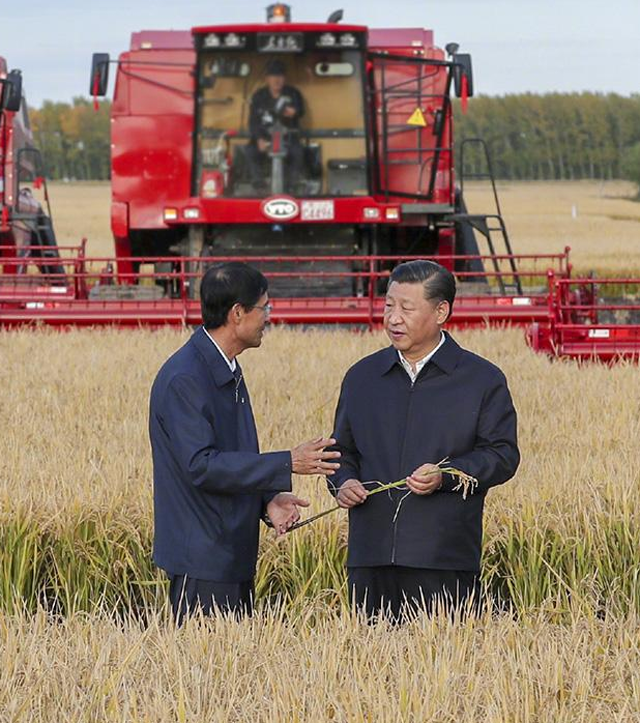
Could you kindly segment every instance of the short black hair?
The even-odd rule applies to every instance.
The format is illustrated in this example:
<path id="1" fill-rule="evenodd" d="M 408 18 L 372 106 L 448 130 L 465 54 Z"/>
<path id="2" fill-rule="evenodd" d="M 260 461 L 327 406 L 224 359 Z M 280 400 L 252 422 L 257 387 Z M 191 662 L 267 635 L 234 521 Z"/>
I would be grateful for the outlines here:
<path id="1" fill-rule="evenodd" d="M 456 293 L 456 281 L 452 273 L 445 267 L 433 261 L 420 259 L 402 263 L 394 268 L 389 279 L 389 286 L 392 282 L 403 283 L 423 283 L 424 298 L 428 300 L 447 301 L 452 309 Z"/>
<path id="2" fill-rule="evenodd" d="M 270 60 L 266 66 L 265 72 L 265 76 L 271 75 L 276 76 L 285 76 L 286 70 L 284 62 L 280 60 Z"/>
<path id="3" fill-rule="evenodd" d="M 255 305 L 268 289 L 268 282 L 264 275 L 254 268 L 242 262 L 225 262 L 210 267 L 204 275 L 201 282 L 200 293 L 203 324 L 206 329 L 214 329 L 226 325 L 228 313 L 235 304 L 240 303 L 246 310 Z"/>

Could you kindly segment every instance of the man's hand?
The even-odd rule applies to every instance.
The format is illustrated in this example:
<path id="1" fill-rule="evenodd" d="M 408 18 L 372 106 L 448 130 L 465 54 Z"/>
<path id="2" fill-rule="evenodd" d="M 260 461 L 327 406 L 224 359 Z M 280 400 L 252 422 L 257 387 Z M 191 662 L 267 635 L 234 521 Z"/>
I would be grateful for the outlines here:
<path id="1" fill-rule="evenodd" d="M 285 492 L 281 492 L 274 497 L 268 504 L 266 510 L 268 516 L 276 532 L 276 536 L 282 535 L 294 525 L 300 518 L 298 507 L 308 507 L 310 503 L 306 500 L 302 499 L 291 493 Z"/>
<path id="2" fill-rule="evenodd" d="M 257 146 L 259 151 L 261 152 L 265 152 L 269 149 L 270 145 L 269 141 L 263 138 L 259 138 L 257 141 Z"/>
<path id="3" fill-rule="evenodd" d="M 287 105 L 282 112 L 282 115 L 287 118 L 291 118 L 295 117 L 296 113 L 296 110 L 294 106 L 288 105 Z"/>
<path id="4" fill-rule="evenodd" d="M 331 438 L 327 439 L 321 437 L 304 443 L 291 450 L 292 464 L 292 471 L 298 474 L 309 475 L 314 474 L 331 475 L 340 467 L 339 463 L 332 462 L 328 461 L 340 458 L 341 455 L 339 451 L 325 451 L 325 447 L 336 445 L 336 440 Z"/>
<path id="5" fill-rule="evenodd" d="M 407 479 L 407 486 L 411 492 L 420 495 L 426 495 L 431 494 L 440 488 L 442 484 L 442 474 L 439 470 L 438 465 L 430 464 L 424 464 L 415 470 Z"/>
<path id="6" fill-rule="evenodd" d="M 361 482 L 356 479 L 348 479 L 343 483 L 338 492 L 336 498 L 338 505 L 342 508 L 349 509 L 363 503 L 367 497 L 367 491 Z"/>

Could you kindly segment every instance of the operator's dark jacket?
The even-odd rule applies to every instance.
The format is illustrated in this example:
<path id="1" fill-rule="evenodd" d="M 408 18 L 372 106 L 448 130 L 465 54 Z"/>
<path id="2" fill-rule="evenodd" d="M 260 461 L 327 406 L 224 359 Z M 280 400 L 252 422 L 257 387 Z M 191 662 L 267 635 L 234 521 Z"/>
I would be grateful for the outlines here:
<path id="1" fill-rule="evenodd" d="M 376 494 L 349 511 L 348 567 L 371 567 L 395 564 L 408 567 L 477 572 L 480 566 L 483 504 L 487 489 L 511 479 L 519 464 L 516 415 L 504 375 L 495 365 L 460 347 L 447 333 L 445 342 L 421 371 L 414 385 L 400 363 L 397 351 L 390 347 L 366 357 L 354 365 L 345 376 L 337 409 L 334 436 L 342 453 L 341 467 L 328 482 L 332 492 L 349 478 L 387 483 L 406 477 L 424 463 L 437 463 L 448 456 L 450 465 L 478 478 L 479 488 L 464 501 L 461 492 L 453 492 L 454 480 L 446 474 L 442 490 L 426 496 L 409 495 L 402 504 L 396 524 L 393 519 L 399 500 L 406 492 L 395 490 Z"/>
<path id="2" fill-rule="evenodd" d="M 279 100 L 272 96 L 268 87 L 264 86 L 255 92 L 251 100 L 249 126 L 252 142 L 254 143 L 260 138 L 267 140 L 271 140 L 270 130 L 277 118 L 276 107 Z M 304 102 L 301 93 L 293 86 L 285 85 L 282 90 L 280 98 L 288 99 L 287 105 L 292 106 L 296 112 L 294 118 L 281 117 L 281 124 L 290 129 L 295 129 L 299 127 L 299 120 L 304 116 Z"/>
<path id="3" fill-rule="evenodd" d="M 154 472 L 154 515 L 155 519 L 154 562 L 171 575 L 185 574 L 200 579 L 221 582 L 245 582 L 254 577 L 257 556 L 260 519 L 266 502 L 278 492 L 291 490 L 291 456 L 289 452 L 259 453 L 257 434 L 249 397 L 244 381 L 240 381 L 236 395 L 236 379 L 223 358 L 201 327 L 161 368 L 152 387 L 149 420 Z"/>

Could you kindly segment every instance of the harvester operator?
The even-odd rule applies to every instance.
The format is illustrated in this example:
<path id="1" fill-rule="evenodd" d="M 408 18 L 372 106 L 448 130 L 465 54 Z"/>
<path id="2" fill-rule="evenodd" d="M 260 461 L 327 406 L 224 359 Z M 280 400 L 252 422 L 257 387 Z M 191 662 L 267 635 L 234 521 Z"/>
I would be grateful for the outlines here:
<path id="1" fill-rule="evenodd" d="M 274 126 L 278 123 L 284 128 L 284 149 L 286 153 L 285 163 L 288 177 L 288 188 L 293 191 L 301 178 L 304 164 L 304 150 L 298 135 L 299 123 L 304 114 L 304 103 L 302 95 L 295 87 L 286 84 L 284 62 L 272 59 L 267 65 L 265 72 L 265 85 L 254 93 L 251 100 L 249 123 L 251 138 L 246 150 L 246 155 L 252 186 L 259 193 L 267 190 L 263 167 L 267 159 L 268 152 L 272 149 L 272 135 Z"/>

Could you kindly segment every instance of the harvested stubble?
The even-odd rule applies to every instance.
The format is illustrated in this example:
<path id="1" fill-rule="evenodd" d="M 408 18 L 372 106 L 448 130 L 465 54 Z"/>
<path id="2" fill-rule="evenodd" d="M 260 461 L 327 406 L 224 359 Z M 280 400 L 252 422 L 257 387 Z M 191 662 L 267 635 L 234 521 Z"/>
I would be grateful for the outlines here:
<path id="1" fill-rule="evenodd" d="M 163 581 L 150 563 L 151 515 L 151 470 L 146 428 L 147 400 L 151 381 L 159 365 L 187 336 L 173 332 L 73 332 L 62 334 L 44 332 L 0 333 L 3 435 L 0 440 L 0 457 L 3 461 L 0 483 L 0 610 L 36 609 L 39 603 L 59 612 L 90 611 L 100 604 L 120 613 L 150 614 L 164 596 Z M 515 481 L 489 494 L 486 519 L 485 573 L 489 587 L 521 612 L 550 604 L 557 613 L 579 603 L 605 613 L 610 609 L 640 611 L 640 516 L 637 496 L 640 468 L 637 441 L 640 435 L 640 399 L 637 367 L 622 365 L 612 368 L 551 362 L 528 351 L 519 330 L 460 333 L 461 343 L 499 362 L 508 376 L 519 413 L 523 462 Z M 242 360 L 253 398 L 263 449 L 281 449 L 330 429 L 341 376 L 353 361 L 384 344 L 384 337 L 345 332 L 272 330 L 260 351 L 246 352 Z M 339 513 L 275 542 L 265 535 L 257 583 L 261 598 L 284 598 L 290 610 L 304 610 L 312 597 L 333 605 L 344 602 L 345 514 Z M 325 508 L 330 501 L 322 481 L 304 480 L 297 485 L 312 501 L 311 513 Z"/>

